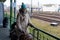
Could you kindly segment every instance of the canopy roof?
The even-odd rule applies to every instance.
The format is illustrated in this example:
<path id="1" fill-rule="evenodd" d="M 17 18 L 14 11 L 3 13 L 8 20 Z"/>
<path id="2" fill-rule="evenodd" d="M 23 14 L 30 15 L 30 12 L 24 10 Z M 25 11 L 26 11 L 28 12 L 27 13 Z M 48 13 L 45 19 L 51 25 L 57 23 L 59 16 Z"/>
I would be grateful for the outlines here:
<path id="1" fill-rule="evenodd" d="M 5 2 L 7 0 L 0 0 L 0 2 Z"/>

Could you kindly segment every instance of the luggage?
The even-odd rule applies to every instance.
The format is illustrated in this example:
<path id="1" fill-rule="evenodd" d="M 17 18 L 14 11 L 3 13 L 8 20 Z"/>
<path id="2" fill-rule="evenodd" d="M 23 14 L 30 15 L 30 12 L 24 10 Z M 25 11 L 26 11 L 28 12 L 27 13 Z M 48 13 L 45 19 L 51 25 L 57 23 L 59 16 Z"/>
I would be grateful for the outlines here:
<path id="1" fill-rule="evenodd" d="M 4 17 L 3 22 L 3 27 L 6 28 L 8 24 L 8 18 L 6 17 Z"/>

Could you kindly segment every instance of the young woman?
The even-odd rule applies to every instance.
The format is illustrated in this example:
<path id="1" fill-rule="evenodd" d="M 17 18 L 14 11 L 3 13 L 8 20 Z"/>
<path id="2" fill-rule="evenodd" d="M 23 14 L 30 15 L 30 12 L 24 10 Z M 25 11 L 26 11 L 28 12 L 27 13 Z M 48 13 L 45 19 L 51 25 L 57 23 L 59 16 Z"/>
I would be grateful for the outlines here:
<path id="1" fill-rule="evenodd" d="M 32 36 L 27 32 L 27 28 L 28 28 L 28 23 L 31 23 L 29 15 L 27 11 L 26 7 L 24 3 L 22 3 L 21 8 L 19 9 L 19 12 L 17 16 L 17 20 L 16 20 L 16 26 L 18 30 L 17 30 L 17 35 L 19 35 L 20 40 L 24 39 L 23 40 L 32 40 Z M 19 30 L 19 31 L 18 31 Z"/>

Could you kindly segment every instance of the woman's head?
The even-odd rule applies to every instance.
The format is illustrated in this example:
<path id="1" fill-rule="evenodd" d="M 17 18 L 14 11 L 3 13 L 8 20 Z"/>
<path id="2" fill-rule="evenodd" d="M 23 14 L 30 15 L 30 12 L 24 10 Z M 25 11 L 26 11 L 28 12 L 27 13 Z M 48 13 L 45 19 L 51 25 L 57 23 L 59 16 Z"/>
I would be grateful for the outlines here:
<path id="1" fill-rule="evenodd" d="M 26 7 L 27 6 L 23 3 L 22 2 L 21 9 L 20 7 L 19 12 L 24 14 L 25 13 L 27 12 Z"/>
<path id="2" fill-rule="evenodd" d="M 19 10 L 20 13 L 24 15 L 24 13 L 25 15 L 27 11 L 26 6 L 24 3 L 22 3 L 21 8 Z"/>

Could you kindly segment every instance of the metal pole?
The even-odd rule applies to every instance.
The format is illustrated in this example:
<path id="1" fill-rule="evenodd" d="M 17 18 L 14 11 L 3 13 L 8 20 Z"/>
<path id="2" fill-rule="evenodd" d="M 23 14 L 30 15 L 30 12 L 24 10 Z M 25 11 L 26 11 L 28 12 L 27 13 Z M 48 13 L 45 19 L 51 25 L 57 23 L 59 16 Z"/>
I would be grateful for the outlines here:
<path id="1" fill-rule="evenodd" d="M 14 8 L 14 23 L 16 20 L 16 8 L 15 6 Z M 14 0 L 15 5 L 16 6 L 16 0 Z"/>
<path id="2" fill-rule="evenodd" d="M 31 15 L 29 16 L 32 16 L 32 0 L 31 1 Z"/>
<path id="3" fill-rule="evenodd" d="M 12 0 L 10 0 L 10 31 L 12 27 L 11 28 L 12 21 L 11 23 L 12 19 L 11 21 L 12 17 Z"/>
<path id="4" fill-rule="evenodd" d="M 39 12 L 39 0 L 38 2 L 38 14 Z"/>

